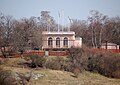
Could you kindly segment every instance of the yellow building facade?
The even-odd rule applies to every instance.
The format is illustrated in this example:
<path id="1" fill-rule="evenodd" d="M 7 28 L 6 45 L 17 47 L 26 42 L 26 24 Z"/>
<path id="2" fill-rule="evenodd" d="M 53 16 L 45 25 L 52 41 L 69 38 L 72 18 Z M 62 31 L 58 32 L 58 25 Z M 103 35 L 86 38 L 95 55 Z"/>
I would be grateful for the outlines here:
<path id="1" fill-rule="evenodd" d="M 43 31 L 42 34 L 42 48 L 45 49 L 58 49 L 63 48 L 61 49 L 66 48 L 77 47 L 81 47 L 82 45 L 82 38 L 78 37 L 80 38 L 75 38 L 75 32 L 71 31 L 67 32 L 53 32 Z"/>

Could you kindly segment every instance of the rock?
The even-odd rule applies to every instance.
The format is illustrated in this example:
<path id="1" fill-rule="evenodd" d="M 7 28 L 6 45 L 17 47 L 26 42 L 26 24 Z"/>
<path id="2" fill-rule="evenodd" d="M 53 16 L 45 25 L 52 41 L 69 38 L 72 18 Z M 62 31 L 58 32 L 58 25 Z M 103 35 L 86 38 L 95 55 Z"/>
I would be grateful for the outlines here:
<path id="1" fill-rule="evenodd" d="M 41 74 L 37 73 L 39 74 L 34 74 L 32 78 L 33 79 L 37 80 L 38 79 L 45 76 L 46 75 Z"/>

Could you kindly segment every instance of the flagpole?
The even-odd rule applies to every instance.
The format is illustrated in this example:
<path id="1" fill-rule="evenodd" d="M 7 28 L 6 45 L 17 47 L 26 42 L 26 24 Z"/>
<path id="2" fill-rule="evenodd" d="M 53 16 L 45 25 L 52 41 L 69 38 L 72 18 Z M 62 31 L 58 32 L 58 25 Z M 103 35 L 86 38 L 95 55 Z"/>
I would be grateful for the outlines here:
<path id="1" fill-rule="evenodd" d="M 68 15 L 68 18 L 71 25 L 72 22 L 70 21 L 72 20 Z M 69 26 L 69 32 L 70 30 L 70 25 Z"/>
<path id="2" fill-rule="evenodd" d="M 62 28 L 62 32 L 63 32 L 64 26 L 64 13 L 62 9 L 62 26 L 63 24 Z"/>
<path id="3" fill-rule="evenodd" d="M 59 24 L 60 14 L 58 10 L 58 27 L 57 31 L 59 32 Z"/>

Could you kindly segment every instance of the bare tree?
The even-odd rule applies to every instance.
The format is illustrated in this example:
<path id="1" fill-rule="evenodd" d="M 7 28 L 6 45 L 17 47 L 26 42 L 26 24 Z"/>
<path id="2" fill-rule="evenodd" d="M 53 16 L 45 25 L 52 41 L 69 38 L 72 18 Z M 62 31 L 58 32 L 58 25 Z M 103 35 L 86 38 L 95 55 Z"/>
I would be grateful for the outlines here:
<path id="1" fill-rule="evenodd" d="M 3 55 L 5 58 L 7 55 L 7 53 L 10 54 L 12 50 L 11 48 L 12 42 L 12 38 L 13 28 L 14 24 L 13 26 L 14 22 L 14 18 L 13 20 L 12 16 L 6 16 L 2 14 L 0 16 L 0 31 L 1 29 L 0 35 L 1 37 L 0 48 Z M 6 50 L 6 48 L 7 48 L 7 49 Z"/>
<path id="2" fill-rule="evenodd" d="M 89 28 L 88 30 L 88 25 L 87 21 L 83 20 L 71 19 L 70 30 L 75 32 L 77 37 L 82 37 L 83 39 L 83 43 L 87 46 L 91 46 L 90 41 L 91 43 L 91 38 L 90 40 L 91 34 Z"/>
<path id="3" fill-rule="evenodd" d="M 107 19 L 107 16 L 105 16 L 98 12 L 98 11 L 93 10 L 89 13 L 91 13 L 91 15 L 88 19 L 88 20 L 90 24 L 90 26 L 89 26 L 91 30 L 92 38 L 92 43 L 93 47 L 97 48 L 101 46 L 102 40 L 103 31 L 104 27 L 105 20 Z"/>
<path id="4" fill-rule="evenodd" d="M 56 27 L 57 25 L 53 17 L 49 15 L 51 14 L 48 14 L 51 12 L 47 11 L 41 11 L 41 18 L 39 18 L 39 21 L 41 22 L 39 22 L 42 29 L 42 30 L 47 31 L 56 31 Z"/>
<path id="5" fill-rule="evenodd" d="M 81 20 L 73 19 L 72 20 L 70 28 L 72 30 L 76 33 L 76 36 L 80 36 L 83 37 L 86 29 L 87 29 L 87 22 L 85 20 Z"/>
<path id="6" fill-rule="evenodd" d="M 120 17 L 114 17 L 110 20 L 111 22 L 111 29 L 112 33 L 111 36 L 112 34 L 111 41 L 112 42 L 120 45 Z"/>
<path id="7" fill-rule="evenodd" d="M 36 45 L 37 40 L 35 43 L 35 39 L 38 37 L 36 35 L 38 34 L 36 32 L 38 31 L 36 19 L 33 17 L 29 18 L 31 19 L 27 19 L 25 18 L 20 21 L 16 21 L 16 24 L 14 30 L 14 35 L 13 33 L 14 39 L 14 49 L 21 50 L 19 51 L 24 51 L 29 49 L 33 49 L 35 47 L 33 46 L 37 46 Z"/>
<path id="8" fill-rule="evenodd" d="M 120 17 L 116 16 L 118 17 L 109 18 L 105 23 L 105 27 L 104 34 L 105 38 L 104 36 L 104 41 L 105 41 L 118 44 L 119 46 L 120 44 Z"/>

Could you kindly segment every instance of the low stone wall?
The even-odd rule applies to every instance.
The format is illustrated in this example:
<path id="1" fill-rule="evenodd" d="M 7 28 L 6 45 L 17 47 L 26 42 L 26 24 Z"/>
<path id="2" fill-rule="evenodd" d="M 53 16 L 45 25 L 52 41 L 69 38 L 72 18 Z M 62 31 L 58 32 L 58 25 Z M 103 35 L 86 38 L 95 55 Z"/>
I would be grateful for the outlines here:
<path id="1" fill-rule="evenodd" d="M 15 57 L 20 57 L 22 55 L 23 56 L 27 56 L 36 54 L 42 56 L 63 56 L 67 56 L 68 54 L 68 52 L 66 51 L 49 51 L 48 50 L 47 55 L 46 54 L 46 52 L 44 51 L 36 51 L 38 52 L 32 51 L 34 52 L 24 52 L 23 54 L 17 53 L 16 52 Z"/>
<path id="2" fill-rule="evenodd" d="M 50 51 L 49 54 L 49 56 L 67 56 L 68 54 L 68 52 L 64 51 Z"/>
<path id="3" fill-rule="evenodd" d="M 70 54 L 66 51 L 32 51 L 30 52 L 23 52 L 23 54 L 17 53 L 13 55 L 16 57 L 21 57 L 21 54 L 23 56 L 27 56 L 35 54 L 42 56 L 68 56 Z M 107 50 L 109 49 L 105 50 L 107 49 L 93 49 L 91 50 L 98 51 L 111 51 L 116 53 L 120 53 L 120 50 L 112 49 Z M 1 58 L 4 56 L 0 55 Z"/>
<path id="4" fill-rule="evenodd" d="M 42 56 L 46 55 L 45 54 L 45 52 L 43 51 L 39 51 L 35 52 L 37 51 L 33 51 L 31 52 L 23 52 L 23 54 L 17 53 L 16 52 L 15 57 L 20 57 L 22 55 L 23 56 L 27 56 L 36 54 Z"/>

